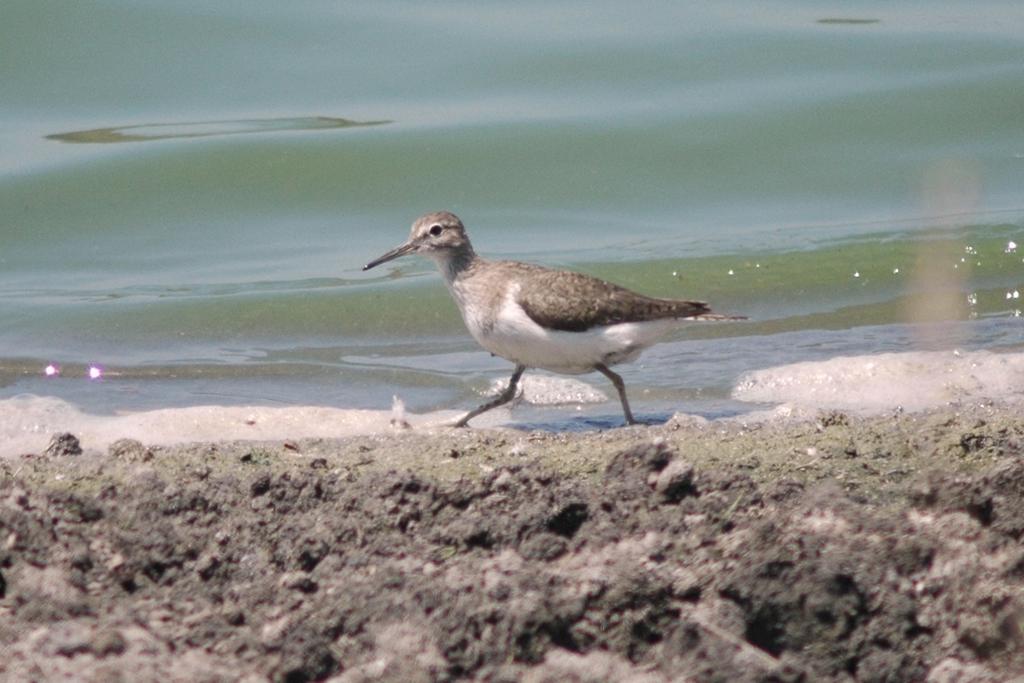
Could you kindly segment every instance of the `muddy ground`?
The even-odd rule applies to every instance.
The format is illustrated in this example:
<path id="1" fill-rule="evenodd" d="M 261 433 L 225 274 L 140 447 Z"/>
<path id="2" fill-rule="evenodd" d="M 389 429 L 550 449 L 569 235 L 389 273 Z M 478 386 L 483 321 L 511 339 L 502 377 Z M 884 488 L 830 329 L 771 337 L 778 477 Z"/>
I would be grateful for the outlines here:
<path id="1" fill-rule="evenodd" d="M 791 424 L 712 423 L 677 418 L 665 425 L 572 435 L 510 430 L 437 430 L 327 441 L 209 444 L 160 449 L 122 440 L 105 452 L 76 454 L 74 439 L 0 464 L 0 679 L 122 681 L 643 681 L 914 681 L 974 683 L 1014 680 L 1024 669 L 1024 423 L 1016 409 L 988 406 L 858 420 L 836 412 Z"/>

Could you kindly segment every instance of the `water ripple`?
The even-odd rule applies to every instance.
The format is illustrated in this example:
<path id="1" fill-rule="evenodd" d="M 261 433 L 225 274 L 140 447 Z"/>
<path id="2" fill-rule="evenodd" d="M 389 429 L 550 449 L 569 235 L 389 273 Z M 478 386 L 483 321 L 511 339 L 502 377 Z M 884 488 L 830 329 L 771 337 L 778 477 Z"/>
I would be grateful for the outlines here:
<path id="1" fill-rule="evenodd" d="M 226 120 L 217 121 L 147 124 L 66 132 L 47 135 L 46 139 L 70 143 L 113 143 L 149 141 L 288 131 L 335 129 L 381 125 L 392 122 L 388 120 L 360 121 L 334 117 L 315 116 L 308 117 Z"/>

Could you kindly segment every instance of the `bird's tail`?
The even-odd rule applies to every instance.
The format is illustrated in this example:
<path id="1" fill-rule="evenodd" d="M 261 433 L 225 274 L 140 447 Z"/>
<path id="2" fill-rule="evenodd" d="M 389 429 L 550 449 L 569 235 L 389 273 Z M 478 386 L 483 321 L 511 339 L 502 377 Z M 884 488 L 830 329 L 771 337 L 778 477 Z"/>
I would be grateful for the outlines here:
<path id="1" fill-rule="evenodd" d="M 730 321 L 747 320 L 747 316 L 737 315 L 722 314 L 711 312 L 707 312 L 688 317 L 686 320 L 703 321 Z"/>

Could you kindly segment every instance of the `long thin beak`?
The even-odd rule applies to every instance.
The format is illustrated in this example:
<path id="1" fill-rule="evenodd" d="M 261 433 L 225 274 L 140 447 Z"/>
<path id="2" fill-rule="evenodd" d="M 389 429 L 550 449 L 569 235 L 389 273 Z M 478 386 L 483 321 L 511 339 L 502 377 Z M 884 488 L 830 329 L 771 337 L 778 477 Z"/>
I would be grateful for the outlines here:
<path id="1" fill-rule="evenodd" d="M 414 251 L 416 247 L 412 242 L 407 242 L 387 252 L 378 258 L 371 261 L 364 266 L 361 270 L 365 271 Z"/>

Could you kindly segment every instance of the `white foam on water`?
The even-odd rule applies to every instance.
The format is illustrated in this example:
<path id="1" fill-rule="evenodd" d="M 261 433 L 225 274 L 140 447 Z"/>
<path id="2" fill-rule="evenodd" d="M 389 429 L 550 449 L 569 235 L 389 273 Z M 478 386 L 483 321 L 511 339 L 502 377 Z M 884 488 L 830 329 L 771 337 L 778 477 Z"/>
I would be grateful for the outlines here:
<path id="1" fill-rule="evenodd" d="M 531 405 L 553 405 L 602 403 L 608 400 L 607 395 L 586 383 L 572 378 L 533 374 L 525 374 L 519 382 L 520 398 Z M 493 379 L 485 395 L 490 396 L 498 396 L 508 385 L 508 378 Z"/>
<path id="2" fill-rule="evenodd" d="M 839 409 L 861 414 L 879 414 L 899 408 L 914 411 L 984 400 L 1015 401 L 1024 400 L 1024 353 L 997 353 L 986 351 L 940 351 L 936 352 L 914 352 L 838 357 L 822 361 L 796 363 L 753 371 L 740 378 L 732 393 L 733 399 L 750 402 L 782 404 L 792 415 L 804 414 L 807 409 Z"/>
<path id="3" fill-rule="evenodd" d="M 333 438 L 393 431 L 406 427 L 394 424 L 395 410 L 359 410 L 309 406 L 272 407 L 202 406 L 163 409 L 113 415 L 91 415 L 58 398 L 21 395 L 0 402 L 0 457 L 10 457 L 28 453 L 42 453 L 55 433 L 70 432 L 80 439 L 83 449 L 102 450 L 118 439 L 127 438 L 136 439 L 147 445 L 170 445 L 197 441 L 274 440 L 309 438 Z M 402 412 L 401 419 L 412 428 L 440 427 L 461 414 L 455 411 L 439 411 L 418 415 Z M 501 418 L 499 412 L 489 423 Z"/>
<path id="4" fill-rule="evenodd" d="M 398 397 L 390 410 L 360 410 L 310 406 L 269 407 L 208 405 L 104 415 L 88 414 L 62 399 L 24 394 L 0 401 L 0 458 L 42 452 L 55 433 L 72 432 L 87 450 L 104 450 L 117 439 L 132 438 L 152 446 L 194 442 L 215 442 L 236 440 L 271 441 L 308 438 L 336 438 L 401 430 L 442 428 L 463 413 L 449 410 L 420 414 L 408 413 Z M 741 378 L 731 394 L 735 400 L 776 406 L 768 411 L 747 413 L 746 420 L 760 415 L 767 419 L 813 415 L 821 409 L 839 409 L 859 414 L 880 414 L 899 408 L 909 411 L 981 401 L 1024 402 L 1024 353 L 950 352 L 917 352 L 835 357 L 822 361 L 794 363 L 750 372 Z M 522 383 L 525 402 L 541 406 L 607 402 L 607 394 L 579 380 L 559 376 L 525 375 Z M 478 428 L 504 425 L 513 417 L 507 406 L 478 416 L 472 424 Z M 508 380 L 496 380 L 489 393 L 499 393 Z"/>

